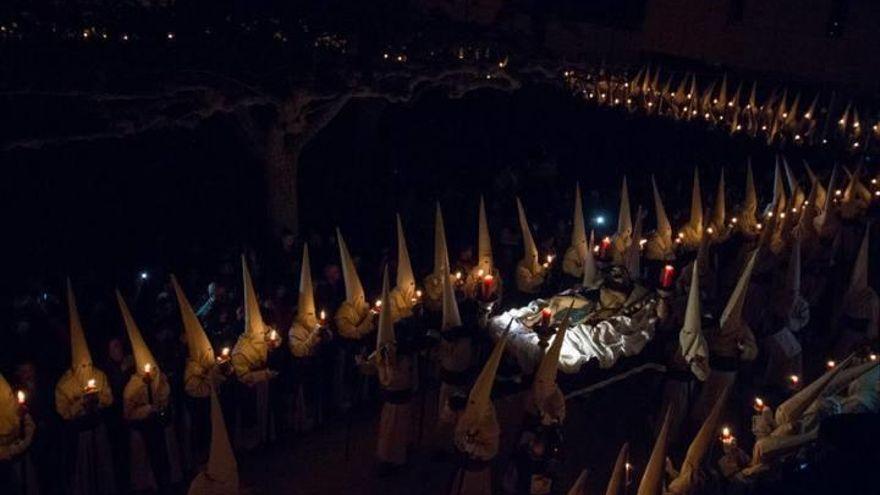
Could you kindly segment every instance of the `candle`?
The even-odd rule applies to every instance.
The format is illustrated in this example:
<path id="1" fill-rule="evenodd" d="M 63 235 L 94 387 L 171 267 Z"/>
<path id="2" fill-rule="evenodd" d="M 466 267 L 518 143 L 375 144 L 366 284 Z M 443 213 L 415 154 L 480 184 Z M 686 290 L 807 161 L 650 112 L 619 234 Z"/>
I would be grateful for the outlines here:
<path id="1" fill-rule="evenodd" d="M 869 355 L 869 359 L 872 361 L 876 361 L 878 359 L 877 354 L 872 353 L 872 354 Z"/>
<path id="2" fill-rule="evenodd" d="M 272 329 L 269 333 L 269 339 L 273 344 L 277 342 L 279 336 L 276 330 Z"/>
<path id="3" fill-rule="evenodd" d="M 735 439 L 729 427 L 726 426 L 722 428 L 721 442 L 722 440 L 723 445 L 728 446 L 732 445 L 734 443 Z"/>
<path id="4" fill-rule="evenodd" d="M 25 416 L 27 412 L 26 393 L 21 390 L 16 391 L 16 396 L 18 404 L 19 423 L 20 437 L 23 438 L 25 437 Z"/>
<path id="5" fill-rule="evenodd" d="M 91 378 L 86 381 L 88 382 L 87 383 L 85 389 L 85 393 L 93 393 L 97 391 L 96 379 L 92 378 Z"/>
<path id="6" fill-rule="evenodd" d="M 627 462 L 625 464 L 625 485 L 629 486 L 630 485 L 632 481 L 632 477 L 631 475 L 633 470 L 633 466 L 631 463 Z"/>
<path id="7" fill-rule="evenodd" d="M 830 369 L 834 368 L 836 366 L 836 362 L 833 360 L 828 360 L 826 364 L 827 368 Z"/>
<path id="8" fill-rule="evenodd" d="M 17 401 L 19 405 L 20 406 L 25 406 L 26 404 L 26 394 L 23 390 L 18 390 L 16 394 Z"/>
<path id="9" fill-rule="evenodd" d="M 789 376 L 790 387 L 794 389 L 798 387 L 799 383 L 799 376 L 794 374 Z"/>
<path id="10" fill-rule="evenodd" d="M 461 281 L 462 277 L 462 273 L 461 271 L 457 271 L 455 274 L 455 276 L 456 282 L 457 282 Z"/>
<path id="11" fill-rule="evenodd" d="M 326 312 L 325 310 L 321 310 L 319 315 L 320 321 L 321 326 L 325 325 L 326 321 Z"/>
<path id="12" fill-rule="evenodd" d="M 228 347 L 223 347 L 220 356 L 217 357 L 217 361 L 220 363 L 224 363 L 224 362 L 228 361 L 230 354 L 230 348 Z"/>
<path id="13" fill-rule="evenodd" d="M 766 407 L 762 398 L 758 397 L 756 397 L 754 401 L 754 406 L 755 411 L 759 413 L 763 412 L 764 408 Z"/>
<path id="14" fill-rule="evenodd" d="M 148 378 L 150 376 L 152 369 L 152 364 L 150 363 L 146 363 L 144 366 L 144 376 L 145 374 Z"/>
<path id="15" fill-rule="evenodd" d="M 611 241 L 610 237 L 605 236 L 602 240 L 600 244 L 600 249 L 599 254 L 600 258 L 605 258 L 611 246 Z"/>
<path id="16" fill-rule="evenodd" d="M 671 287 L 674 281 L 675 271 L 674 267 L 668 264 L 664 266 L 664 267 L 661 273 L 660 281 L 662 289 L 667 289 Z"/>
<path id="17" fill-rule="evenodd" d="M 377 299 L 374 303 L 373 311 L 376 313 L 378 313 L 381 311 L 381 307 L 383 303 L 381 299 Z"/>
<path id="18" fill-rule="evenodd" d="M 541 322 L 543 327 L 545 328 L 549 327 L 552 315 L 551 308 L 547 307 L 542 309 L 541 314 Z"/>
<path id="19" fill-rule="evenodd" d="M 491 275 L 485 275 L 482 280 L 482 296 L 484 300 L 489 300 L 492 294 L 494 286 L 494 277 Z"/>
<path id="20" fill-rule="evenodd" d="M 713 227 L 709 226 L 711 227 L 707 227 L 706 232 L 710 235 L 714 234 L 714 230 Z"/>

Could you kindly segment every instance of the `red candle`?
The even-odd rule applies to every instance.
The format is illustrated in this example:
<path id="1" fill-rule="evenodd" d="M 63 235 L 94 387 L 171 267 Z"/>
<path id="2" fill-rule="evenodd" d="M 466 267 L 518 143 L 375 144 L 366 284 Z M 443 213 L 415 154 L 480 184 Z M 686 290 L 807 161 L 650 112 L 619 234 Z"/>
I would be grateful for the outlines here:
<path id="1" fill-rule="evenodd" d="M 599 256 L 602 260 L 606 257 L 607 253 L 611 246 L 611 239 L 606 236 L 601 240 L 600 246 Z"/>
<path id="2" fill-rule="evenodd" d="M 675 268 L 671 265 L 665 265 L 661 273 L 660 282 L 661 288 L 666 289 L 670 288 L 673 284 L 675 273 Z"/>
<path id="3" fill-rule="evenodd" d="M 549 327 L 552 315 L 552 311 L 549 307 L 547 308 L 542 309 L 541 316 L 542 326 L 545 328 Z"/>
<path id="4" fill-rule="evenodd" d="M 490 274 L 483 276 L 482 283 L 482 296 L 484 300 L 488 300 L 492 293 L 494 286 L 494 277 Z"/>

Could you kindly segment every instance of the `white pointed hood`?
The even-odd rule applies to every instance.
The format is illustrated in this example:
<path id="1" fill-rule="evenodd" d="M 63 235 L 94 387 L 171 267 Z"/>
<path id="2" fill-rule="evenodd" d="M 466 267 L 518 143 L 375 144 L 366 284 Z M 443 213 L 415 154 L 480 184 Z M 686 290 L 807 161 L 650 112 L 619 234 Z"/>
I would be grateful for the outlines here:
<path id="1" fill-rule="evenodd" d="M 630 275 L 634 279 L 638 279 L 640 274 L 640 264 L 641 250 L 640 241 L 642 236 L 643 224 L 642 206 L 638 206 L 633 237 L 633 241 L 627 249 L 625 256 L 625 266 Z"/>
<path id="2" fill-rule="evenodd" d="M 538 258 L 539 254 L 538 249 L 531 232 L 529 223 L 527 219 L 525 211 L 519 198 L 517 196 L 516 201 L 519 222 L 522 233 L 523 243 L 524 249 L 523 260 L 529 263 L 529 266 L 532 271 L 536 271 L 539 265 Z"/>
<path id="3" fill-rule="evenodd" d="M 236 495 L 239 491 L 239 480 L 237 464 L 231 445 L 219 401 L 213 387 L 210 394 L 211 405 L 211 441 L 208 461 L 203 472 L 198 473 L 190 485 L 188 495 Z"/>
<path id="4" fill-rule="evenodd" d="M 443 279 L 442 313 L 441 331 L 459 327 L 462 326 L 462 323 L 450 276 L 444 276 Z"/>
<path id="5" fill-rule="evenodd" d="M 552 395 L 557 388 L 556 380 L 558 373 L 558 366 L 561 353 L 570 319 L 570 316 L 574 301 L 572 301 L 572 305 L 567 308 L 565 315 L 560 324 L 552 342 L 543 357 L 535 374 L 533 382 L 533 394 L 537 405 L 541 410 L 544 399 Z"/>
<path id="6" fill-rule="evenodd" d="M 869 250 L 870 224 L 868 224 L 860 246 L 851 276 L 848 292 L 852 295 L 862 291 L 868 287 Z"/>
<path id="7" fill-rule="evenodd" d="M 792 195 L 792 201 L 791 206 L 795 208 L 799 208 L 805 199 L 805 194 L 798 181 L 794 173 L 788 163 L 784 156 L 782 160 L 789 188 Z"/>
<path id="8" fill-rule="evenodd" d="M 176 297 L 183 324 L 188 350 L 189 358 L 203 367 L 208 368 L 213 366 L 215 358 L 213 348 L 204 330 L 202 325 L 186 297 L 175 276 L 172 274 L 170 278 Z"/>
<path id="9" fill-rule="evenodd" d="M 586 482 L 588 475 L 588 469 L 583 469 L 575 482 L 569 490 L 567 495 L 586 495 Z"/>
<path id="10" fill-rule="evenodd" d="M 828 192 L 819 180 L 805 159 L 804 161 L 804 165 L 811 184 L 811 191 L 810 195 L 816 195 L 811 201 L 811 205 L 818 211 L 825 203 Z"/>
<path id="11" fill-rule="evenodd" d="M 504 349 L 509 334 L 505 331 L 496 343 L 491 353 L 471 389 L 468 398 L 464 411 L 459 419 L 457 429 L 463 427 L 471 429 L 481 424 L 484 417 L 492 408 L 491 394 L 498 368 L 504 353 Z"/>
<path id="12" fill-rule="evenodd" d="M 691 280 L 684 322 L 679 335 L 679 342 L 681 354 L 689 364 L 692 371 L 699 380 L 704 381 L 708 375 L 708 346 L 702 331 L 702 315 L 700 305 L 699 270 L 699 263 L 694 261 L 692 267 Z"/>
<path id="13" fill-rule="evenodd" d="M 394 331 L 392 309 L 389 300 L 389 280 L 388 269 L 386 265 L 383 275 L 383 284 L 381 298 L 382 304 L 380 311 L 378 322 L 377 339 L 377 350 L 396 342 Z"/>
<path id="14" fill-rule="evenodd" d="M 633 230 L 629 199 L 626 176 L 624 176 L 622 182 L 618 224 L 617 235 L 622 238 L 627 238 L 631 236 Z"/>
<path id="15" fill-rule="evenodd" d="M 598 269 L 592 249 L 588 249 L 584 259 L 583 267 L 584 266 L 583 272 L 582 285 L 588 288 L 595 288 L 600 284 L 601 280 Z"/>
<path id="16" fill-rule="evenodd" d="M 717 231 L 721 232 L 725 227 L 726 210 L 725 185 L 724 169 L 722 168 L 721 170 L 715 202 L 712 213 L 713 217 L 712 223 Z"/>
<path id="17" fill-rule="evenodd" d="M 606 488 L 605 495 L 621 495 L 626 483 L 626 467 L 629 451 L 629 444 L 624 442 L 619 452 Z"/>
<path id="18" fill-rule="evenodd" d="M 93 366 L 92 360 L 77 307 L 74 294 L 70 280 L 68 278 L 67 283 L 67 294 L 69 314 L 70 339 L 71 343 L 71 369 L 76 370 Z"/>
<path id="19" fill-rule="evenodd" d="M 448 276 L 450 272 L 450 265 L 443 217 L 439 201 L 436 206 L 434 233 L 434 265 L 433 274 L 437 277 Z"/>
<path id="20" fill-rule="evenodd" d="M 642 477 L 637 491 L 637 495 L 662 495 L 663 491 L 662 483 L 665 472 L 665 463 L 667 455 L 668 433 L 671 415 L 669 410 L 667 410 L 660 431 L 656 440 Z"/>
<path id="21" fill-rule="evenodd" d="M 755 249 L 749 258 L 747 263 L 722 313 L 719 321 L 720 329 L 720 334 L 719 341 L 724 345 L 729 345 L 733 348 L 723 349 L 725 355 L 735 354 L 737 339 L 745 324 L 742 313 L 752 274 L 756 261 L 760 249 Z M 752 332 L 748 328 L 747 332 Z"/>
<path id="22" fill-rule="evenodd" d="M 777 425 L 784 425 L 799 420 L 806 409 L 820 396 L 833 380 L 849 363 L 850 357 L 824 373 L 824 374 L 795 394 L 777 407 L 775 414 L 775 420 Z"/>
<path id="23" fill-rule="evenodd" d="M 774 172 L 774 183 L 772 200 L 767 210 L 768 211 L 774 211 L 778 206 L 787 204 L 787 198 L 778 156 L 777 154 Z"/>
<path id="24" fill-rule="evenodd" d="M 695 479 L 705 458 L 709 451 L 712 443 L 716 441 L 719 420 L 728 395 L 729 387 L 725 386 L 711 410 L 689 446 L 678 477 L 670 485 L 670 493 L 679 494 L 691 494 L 695 488 Z"/>
<path id="25" fill-rule="evenodd" d="M 479 209 L 478 242 L 478 264 L 477 268 L 483 270 L 485 274 L 492 274 L 494 265 L 488 224 L 484 200 L 481 195 Z"/>
<path id="26" fill-rule="evenodd" d="M 308 245 L 304 243 L 302 260 L 297 309 L 297 316 L 300 321 L 304 321 L 317 319 L 317 315 L 310 264 L 310 259 Z"/>
<path id="27" fill-rule="evenodd" d="M 16 395 L 10 385 L 0 372 L 0 433 L 5 437 L 12 435 L 18 435 L 20 422 L 18 414 L 18 407 Z"/>
<path id="28" fill-rule="evenodd" d="M 245 324 L 245 332 L 249 335 L 259 338 L 263 338 L 266 332 L 266 326 L 263 320 L 259 302 L 247 264 L 246 258 L 243 254 L 241 257 L 242 264 L 244 296 Z"/>
<path id="29" fill-rule="evenodd" d="M 574 207 L 572 239 L 571 243 L 575 248 L 579 258 L 583 259 L 588 249 L 584 216 L 579 182 L 576 186 Z"/>
<path id="30" fill-rule="evenodd" d="M 152 368 L 152 373 L 158 374 L 160 371 L 156 360 L 147 346 L 131 314 L 127 305 L 122 297 L 120 292 L 117 289 L 116 293 L 117 301 L 122 314 L 128 337 L 131 345 L 136 367 L 136 374 L 143 376 L 145 367 L 148 363 Z"/>
<path id="31" fill-rule="evenodd" d="M 670 248 L 672 244 L 672 228 L 669 220 L 658 188 L 654 177 L 652 174 L 652 182 L 656 220 L 657 235 L 661 238 L 664 244 L 668 242 Z"/>
<path id="32" fill-rule="evenodd" d="M 703 228 L 703 211 L 699 178 L 699 170 L 695 166 L 690 212 L 689 225 L 693 230 L 696 233 L 701 237 Z"/>
<path id="33" fill-rule="evenodd" d="M 337 234 L 346 292 L 346 301 L 357 304 L 362 303 L 366 301 L 365 293 L 359 277 L 357 271 L 354 261 L 350 254 L 339 228 L 336 229 Z"/>
<path id="34" fill-rule="evenodd" d="M 414 297 L 416 286 L 415 279 L 407 246 L 401 219 L 400 215 L 397 213 L 396 220 L 398 251 L 398 258 L 396 280 L 396 289 L 400 292 L 405 295 L 407 299 Z"/>
<path id="35" fill-rule="evenodd" d="M 745 190 L 745 197 L 743 205 L 742 215 L 747 224 L 754 225 L 757 221 L 756 217 L 758 205 L 756 190 L 754 181 L 754 177 L 752 169 L 751 161 L 749 158 L 747 165 L 747 174 Z"/>

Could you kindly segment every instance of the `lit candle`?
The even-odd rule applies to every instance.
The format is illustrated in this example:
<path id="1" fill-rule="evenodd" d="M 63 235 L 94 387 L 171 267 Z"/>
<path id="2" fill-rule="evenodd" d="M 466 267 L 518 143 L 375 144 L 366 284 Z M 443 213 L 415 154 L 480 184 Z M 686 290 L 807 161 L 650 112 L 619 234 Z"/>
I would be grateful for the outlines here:
<path id="1" fill-rule="evenodd" d="M 325 310 L 321 310 L 319 316 L 320 321 L 320 325 L 323 326 L 326 324 L 326 312 Z"/>
<path id="2" fill-rule="evenodd" d="M 153 404 L 153 392 L 151 384 L 152 380 L 151 373 L 153 368 L 151 363 L 146 363 L 144 366 L 144 375 L 143 379 L 146 385 L 147 395 L 147 400 L 148 404 Z"/>
<path id="3" fill-rule="evenodd" d="M 462 273 L 461 271 L 457 271 L 455 274 L 455 278 L 457 282 L 461 281 L 462 277 Z"/>
<path id="4" fill-rule="evenodd" d="M 25 406 L 26 404 L 26 393 L 22 390 L 18 390 L 16 394 L 17 401 L 19 406 Z"/>
<path id="5" fill-rule="evenodd" d="M 661 273 L 660 284 L 661 282 L 661 288 L 667 289 L 671 287 L 673 283 L 675 274 L 675 270 L 672 265 L 666 264 Z"/>
<path id="6" fill-rule="evenodd" d="M 836 366 L 836 362 L 833 360 L 828 360 L 826 363 L 826 365 L 828 369 L 832 369 Z"/>
<path id="7" fill-rule="evenodd" d="M 869 355 L 869 359 L 872 361 L 876 361 L 878 358 L 877 354 L 872 353 L 872 354 Z"/>
<path id="8" fill-rule="evenodd" d="M 269 334 L 269 340 L 274 344 L 278 339 L 278 334 L 276 330 L 272 329 Z"/>
<path id="9" fill-rule="evenodd" d="M 492 294 L 494 286 L 494 277 L 491 275 L 485 275 L 482 279 L 482 296 L 484 300 L 489 300 Z"/>
<path id="10" fill-rule="evenodd" d="M 794 374 L 789 376 L 790 387 L 794 389 L 798 388 L 799 384 L 799 376 Z"/>
<path id="11" fill-rule="evenodd" d="M 373 311 L 376 313 L 378 313 L 382 310 L 381 309 L 383 302 L 381 299 L 377 299 L 374 303 Z"/>
<path id="12" fill-rule="evenodd" d="M 541 322 L 543 327 L 545 328 L 549 327 L 552 315 L 552 310 L 548 307 L 544 307 L 541 312 Z"/>
<path id="13" fill-rule="evenodd" d="M 762 398 L 758 397 L 756 397 L 754 401 L 754 406 L 755 411 L 759 413 L 763 412 L 764 408 L 766 407 L 764 402 Z"/>
<path id="14" fill-rule="evenodd" d="M 600 258 L 605 258 L 608 254 L 608 252 L 611 246 L 611 241 L 610 237 L 605 236 L 602 240 L 600 246 L 600 253 L 599 251 Z"/>
<path id="15" fill-rule="evenodd" d="M 144 366 L 144 375 L 148 377 L 149 377 L 152 371 L 152 364 L 150 363 L 146 363 Z"/>
<path id="16" fill-rule="evenodd" d="M 726 426 L 722 428 L 721 442 L 722 440 L 723 445 L 728 446 L 732 445 L 734 443 L 735 439 L 729 427 Z"/>
<path id="17" fill-rule="evenodd" d="M 631 463 L 627 462 L 625 464 L 625 485 L 628 486 L 631 484 L 632 480 L 632 476 L 633 466 Z"/>
<path id="18" fill-rule="evenodd" d="M 23 390 L 19 390 L 16 392 L 17 404 L 18 402 L 19 425 L 19 429 L 20 437 L 25 438 L 25 417 L 27 413 L 26 394 Z"/>
<path id="19" fill-rule="evenodd" d="M 221 351 L 220 355 L 216 357 L 217 362 L 222 364 L 229 360 L 230 348 L 228 347 L 224 347 Z"/>
<path id="20" fill-rule="evenodd" d="M 88 394 L 92 393 L 97 392 L 97 388 L 96 379 L 92 378 L 91 378 L 86 381 L 88 382 L 87 383 L 85 389 L 85 393 Z"/>

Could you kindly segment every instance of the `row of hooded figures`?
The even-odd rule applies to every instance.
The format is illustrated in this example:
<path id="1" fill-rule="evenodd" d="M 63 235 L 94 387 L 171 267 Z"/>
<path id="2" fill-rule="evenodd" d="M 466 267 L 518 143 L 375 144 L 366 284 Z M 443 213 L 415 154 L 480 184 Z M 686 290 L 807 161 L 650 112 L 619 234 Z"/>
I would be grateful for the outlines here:
<path id="1" fill-rule="evenodd" d="M 748 167 L 744 198 L 734 217 L 727 214 L 723 170 L 713 209 L 704 216 L 698 172 L 694 178 L 690 217 L 675 238 L 657 186 L 653 183 L 656 228 L 643 239 L 643 215 L 640 208 L 633 221 L 624 177 L 617 233 L 598 242 L 586 233 L 579 187 L 575 200 L 572 240 L 559 267 L 579 294 L 597 293 L 597 307 L 628 316 L 638 325 L 677 327 L 677 344 L 667 364 L 662 421 L 638 487 L 638 494 L 698 493 L 705 476 L 704 461 L 741 363 L 756 359 L 759 341 L 752 331 L 755 307 L 771 307 L 783 317 L 770 319 L 780 326 L 763 334 L 760 351 L 768 356 L 767 380 L 783 383 L 802 369 L 798 331 L 809 321 L 809 295 L 802 294 L 802 261 L 827 267 L 840 256 L 842 240 L 864 228 L 847 287 L 834 313 L 839 329 L 833 352 L 842 359 L 807 386 L 790 387 L 792 393 L 774 409 L 763 403 L 753 419 L 754 449 L 749 457 L 729 437 L 719 464 L 725 476 L 746 478 L 774 468 L 774 462 L 816 439 L 819 421 L 830 414 L 877 409 L 877 359 L 867 350 L 877 340 L 878 296 L 868 284 L 869 232 L 864 220 L 876 193 L 863 183 L 861 168 L 842 181 L 835 167 L 825 188 L 809 168 L 810 191 L 806 194 L 787 165 L 788 189 L 777 162 L 772 201 L 760 215 L 752 170 Z M 405 466 L 413 438 L 413 398 L 419 361 L 429 356 L 440 383 L 436 437 L 462 460 L 451 486 L 451 494 L 493 494 L 493 468 L 502 431 L 496 395 L 498 370 L 505 360 L 508 332 L 486 332 L 502 300 L 502 277 L 493 261 L 485 207 L 480 201 L 477 264 L 464 272 L 451 273 L 442 214 L 437 204 L 435 221 L 434 268 L 418 291 L 399 216 L 397 220 L 398 262 L 395 287 L 391 288 L 386 267 L 380 300 L 368 303 L 347 245 L 337 230 L 347 297 L 333 316 L 334 334 L 354 342 L 375 338 L 374 352 L 358 360 L 359 369 L 376 376 L 383 395 L 376 451 L 381 466 Z M 233 348 L 216 353 L 177 280 L 171 276 L 189 349 L 184 380 L 186 394 L 210 404 L 211 439 L 206 463 L 190 483 L 190 494 L 239 494 L 238 467 L 217 393 L 224 381 L 236 380 L 252 391 L 257 421 L 241 434 L 251 445 L 266 442 L 272 434 L 274 411 L 269 406 L 270 381 L 278 375 L 268 367 L 269 356 L 283 344 L 284 336 L 264 322 L 248 266 L 242 258 L 245 328 Z M 173 423 L 169 420 L 170 386 L 118 290 L 116 296 L 137 366 L 123 391 L 123 415 L 130 427 L 131 486 L 146 491 L 183 476 Z M 71 287 L 67 282 L 72 365 L 59 380 L 55 393 L 56 410 L 79 431 L 75 464 L 68 487 L 74 494 L 115 494 L 107 434 L 100 413 L 114 401 L 106 375 L 93 364 Z M 560 355 L 568 332 L 581 331 L 589 317 L 574 323 L 570 305 L 554 315 L 529 387 L 523 389 L 522 443 L 529 445 L 530 460 L 552 459 L 560 440 L 567 402 L 556 381 Z M 21 493 L 36 493 L 35 474 L 27 453 L 36 428 L 22 397 L 0 375 L 0 461 L 13 464 Z M 295 357 L 309 357 L 330 333 L 328 315 L 316 310 L 308 251 L 304 246 L 297 313 L 285 340 Z M 549 291 L 552 257 L 542 263 L 522 204 L 516 200 L 525 250 L 514 277 L 520 294 L 536 296 Z M 519 463 L 497 488 L 514 493 L 562 493 L 546 462 Z M 668 467 L 667 446 L 689 411 L 702 422 L 678 471 Z M 657 296 L 631 315 L 618 293 L 620 268 L 629 281 L 653 286 Z M 732 273 L 728 300 L 713 329 L 705 326 L 700 296 L 726 286 L 722 275 Z M 628 446 L 622 446 L 605 493 L 619 494 L 629 475 Z M 423 315 L 432 314 L 435 339 L 412 339 L 402 334 L 430 320 Z M 712 256 L 726 245 L 734 244 L 738 251 L 727 264 Z M 674 263 L 684 268 L 674 285 L 662 277 Z M 489 356 L 480 364 L 480 340 L 495 340 Z M 694 405 L 688 403 L 692 377 L 702 384 Z M 585 472 L 568 493 L 584 494 Z M 650 271 L 660 274 L 660 284 L 647 284 Z M 745 304 L 749 299 L 766 297 L 769 304 Z M 772 274 L 783 268 L 785 275 L 774 283 Z"/>

